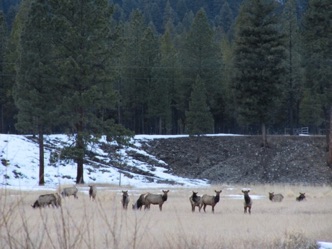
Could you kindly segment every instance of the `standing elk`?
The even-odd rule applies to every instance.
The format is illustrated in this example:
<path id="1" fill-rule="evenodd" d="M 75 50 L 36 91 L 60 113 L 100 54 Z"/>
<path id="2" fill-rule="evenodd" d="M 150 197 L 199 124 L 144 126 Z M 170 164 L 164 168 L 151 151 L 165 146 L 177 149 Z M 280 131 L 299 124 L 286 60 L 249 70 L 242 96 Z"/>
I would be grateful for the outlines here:
<path id="1" fill-rule="evenodd" d="M 150 193 L 143 193 L 145 194 L 141 194 L 137 200 L 132 206 L 133 209 L 139 209 L 141 210 L 144 205 L 144 208 L 146 204 L 145 203 L 145 197 Z"/>
<path id="2" fill-rule="evenodd" d="M 96 186 L 92 185 L 89 185 L 89 196 L 90 200 L 95 200 L 97 194 L 97 190 Z"/>
<path id="3" fill-rule="evenodd" d="M 205 211 L 206 213 L 206 207 L 207 205 L 211 205 L 212 207 L 212 211 L 214 214 L 214 209 L 215 205 L 219 202 L 220 198 L 220 192 L 221 194 L 222 190 L 219 191 L 215 190 L 216 196 L 212 196 L 205 194 L 201 197 L 201 203 L 200 201 L 199 212 L 203 206 L 204 213 Z"/>
<path id="4" fill-rule="evenodd" d="M 192 196 L 189 197 L 189 200 L 192 208 L 192 212 L 195 212 L 195 207 L 197 206 L 199 208 L 201 201 L 201 196 L 196 195 L 199 193 L 197 192 L 191 191 L 193 192 Z"/>
<path id="5" fill-rule="evenodd" d="M 250 190 L 242 190 L 242 192 L 244 195 L 244 213 L 247 213 L 247 209 L 250 215 L 251 214 L 252 200 L 250 196 L 249 195 Z"/>
<path id="6" fill-rule="evenodd" d="M 163 203 L 167 201 L 168 195 L 169 190 L 162 190 L 163 194 L 152 194 L 150 193 L 146 195 L 144 201 L 145 199 L 145 209 L 150 209 L 150 205 L 159 205 L 160 212 L 161 210 L 162 212 L 162 207 Z"/>
<path id="7" fill-rule="evenodd" d="M 301 193 L 300 191 L 299 195 L 300 194 L 297 198 L 296 196 L 296 201 L 301 201 L 305 200 L 306 196 L 305 198 L 305 193 Z"/>
<path id="8" fill-rule="evenodd" d="M 283 199 L 285 197 L 281 194 L 274 194 L 274 192 L 269 192 L 269 197 L 270 201 L 275 202 L 281 202 Z"/>
<path id="9" fill-rule="evenodd" d="M 123 209 L 127 210 L 130 199 L 129 198 L 128 191 L 122 191 L 122 199 L 121 201 Z"/>

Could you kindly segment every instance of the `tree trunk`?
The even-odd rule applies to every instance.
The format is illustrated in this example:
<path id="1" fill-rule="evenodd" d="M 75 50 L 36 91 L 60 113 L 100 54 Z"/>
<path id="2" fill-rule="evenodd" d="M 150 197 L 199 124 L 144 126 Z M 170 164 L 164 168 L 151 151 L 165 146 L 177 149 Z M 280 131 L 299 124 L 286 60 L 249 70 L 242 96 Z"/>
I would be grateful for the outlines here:
<path id="1" fill-rule="evenodd" d="M 76 161 L 77 159 L 77 171 L 76 184 L 84 184 L 84 171 L 83 166 L 84 154 L 84 150 L 83 131 L 83 126 L 81 121 L 77 126 L 77 135 L 76 142 L 77 156 Z"/>
<path id="2" fill-rule="evenodd" d="M 332 166 L 332 105 L 330 108 L 330 112 L 329 127 L 329 131 L 328 129 L 327 133 L 329 137 L 329 140 L 327 145 L 328 147 L 328 157 L 327 162 L 329 166 Z"/>
<path id="3" fill-rule="evenodd" d="M 44 177 L 44 151 L 43 134 L 43 130 L 40 126 L 39 128 L 39 136 L 38 140 L 39 146 L 39 185 L 41 186 L 45 184 Z"/>
<path id="4" fill-rule="evenodd" d="M 262 123 L 262 145 L 263 147 L 267 147 L 267 139 L 266 128 L 265 123 Z"/>

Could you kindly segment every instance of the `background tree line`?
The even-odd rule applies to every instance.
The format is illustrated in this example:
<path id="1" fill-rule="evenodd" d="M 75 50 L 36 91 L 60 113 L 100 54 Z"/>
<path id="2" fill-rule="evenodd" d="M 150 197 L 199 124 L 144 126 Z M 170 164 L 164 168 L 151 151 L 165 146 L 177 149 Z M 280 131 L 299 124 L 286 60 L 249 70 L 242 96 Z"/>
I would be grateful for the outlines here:
<path id="1" fill-rule="evenodd" d="M 56 132 L 77 134 L 74 149 L 78 166 L 78 182 L 82 182 L 83 156 L 90 135 L 107 134 L 114 136 L 128 132 L 152 134 L 174 134 L 185 133 L 194 134 L 228 132 L 232 133 L 263 134 L 263 144 L 266 144 L 266 133 L 284 133 L 286 127 L 291 135 L 295 127 L 308 126 L 311 132 L 328 131 L 331 108 L 331 19 L 332 7 L 328 0 L 299 0 L 277 1 L 269 0 L 235 1 L 221 0 L 209 1 L 173 0 L 79 1 L 33 0 L 11 1 L 1 0 L 0 5 L 0 100 L 0 133 L 22 132 L 38 134 L 42 154 L 43 134 Z"/>

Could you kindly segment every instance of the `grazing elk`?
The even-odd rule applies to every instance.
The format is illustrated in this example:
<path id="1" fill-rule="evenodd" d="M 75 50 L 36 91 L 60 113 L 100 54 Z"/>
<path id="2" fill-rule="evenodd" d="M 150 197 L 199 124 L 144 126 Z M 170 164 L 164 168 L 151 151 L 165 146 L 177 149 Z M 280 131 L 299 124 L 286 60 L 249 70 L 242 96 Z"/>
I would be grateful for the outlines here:
<path id="1" fill-rule="evenodd" d="M 161 210 L 162 212 L 162 207 L 163 203 L 167 201 L 168 195 L 169 190 L 162 190 L 163 194 L 152 194 L 150 193 L 146 195 L 144 199 L 145 201 L 145 209 L 150 209 L 150 205 L 159 205 L 160 212 Z"/>
<path id="2" fill-rule="evenodd" d="M 37 200 L 36 200 L 32 206 L 34 208 L 39 208 L 47 206 L 58 207 L 62 206 L 61 205 L 61 198 L 59 194 L 57 193 L 53 194 L 48 194 L 40 195 Z"/>
<path id="3" fill-rule="evenodd" d="M 122 198 L 121 202 L 123 207 L 123 209 L 127 210 L 130 199 L 129 198 L 128 191 L 122 191 Z"/>
<path id="4" fill-rule="evenodd" d="M 203 206 L 204 213 L 205 211 L 206 213 L 206 207 L 207 205 L 211 205 L 212 207 L 212 211 L 214 214 L 214 209 L 215 205 L 219 202 L 220 198 L 220 192 L 221 194 L 222 190 L 219 191 L 215 190 L 216 196 L 212 196 L 205 194 L 201 197 L 201 203 L 200 201 L 199 212 Z"/>
<path id="5" fill-rule="evenodd" d="M 192 210 L 192 212 L 195 212 L 195 207 L 197 206 L 199 208 L 201 201 L 201 196 L 198 196 L 197 194 L 198 192 L 191 191 L 193 192 L 192 196 L 189 197 L 189 200 L 191 204 Z"/>
<path id="6" fill-rule="evenodd" d="M 89 196 L 90 200 L 95 200 L 97 194 L 97 190 L 96 186 L 92 185 L 89 185 Z"/>
<path id="7" fill-rule="evenodd" d="M 305 198 L 305 193 L 301 193 L 300 191 L 299 195 L 300 194 L 297 198 L 296 196 L 296 201 L 301 201 L 305 200 L 306 196 Z"/>
<path id="8" fill-rule="evenodd" d="M 282 194 L 274 194 L 274 192 L 269 192 L 269 197 L 270 201 L 275 202 L 282 202 L 282 201 L 284 197 Z"/>
<path id="9" fill-rule="evenodd" d="M 132 206 L 133 209 L 139 209 L 141 210 L 144 205 L 145 208 L 145 197 L 150 193 L 143 193 L 145 194 L 141 194 L 136 202 Z"/>
<path id="10" fill-rule="evenodd" d="M 71 187 L 64 188 L 62 192 L 61 193 L 62 197 L 68 197 L 72 195 L 77 199 L 78 198 L 77 194 L 78 190 L 75 186 Z"/>
<path id="11" fill-rule="evenodd" d="M 250 196 L 249 195 L 250 190 L 242 190 L 242 192 L 244 195 L 244 213 L 247 213 L 247 209 L 250 215 L 251 214 L 252 200 Z"/>

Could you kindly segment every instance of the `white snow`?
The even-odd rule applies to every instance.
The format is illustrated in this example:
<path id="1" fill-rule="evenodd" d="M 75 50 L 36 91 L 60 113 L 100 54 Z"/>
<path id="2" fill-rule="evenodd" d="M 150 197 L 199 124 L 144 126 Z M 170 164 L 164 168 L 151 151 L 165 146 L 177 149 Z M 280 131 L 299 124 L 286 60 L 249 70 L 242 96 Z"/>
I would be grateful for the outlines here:
<path id="1" fill-rule="evenodd" d="M 84 164 L 84 179 L 86 183 L 102 183 L 126 185 L 139 188 L 164 187 L 170 187 L 173 185 L 158 182 L 172 181 L 178 183 L 176 186 L 208 186 L 207 181 L 195 179 L 182 178 L 168 173 L 166 168 L 148 165 L 129 156 L 128 152 L 133 151 L 144 156 L 149 157 L 160 165 L 168 166 L 166 163 L 157 159 L 153 156 L 140 149 L 140 141 L 158 138 L 161 138 L 161 136 L 145 135 L 139 135 L 134 137 L 132 143 L 134 147 L 128 147 L 118 150 L 117 155 L 120 163 L 146 171 L 150 171 L 156 176 L 148 177 L 137 174 L 130 173 L 135 177 L 131 178 L 127 177 L 125 170 L 120 170 L 112 165 L 111 158 L 116 156 L 105 152 L 99 147 L 99 144 L 89 145 L 87 149 L 96 154 L 96 157 L 102 162 L 98 163 L 86 160 L 91 163 Z M 39 149 L 37 141 L 32 141 L 31 136 L 15 135 L 0 134 L 0 159 L 3 167 L 0 167 L 0 185 L 4 185 L 13 187 L 38 188 L 39 163 Z M 60 152 L 64 145 L 74 144 L 74 138 L 63 135 L 50 135 L 45 137 L 45 144 L 52 146 L 52 150 L 47 146 L 45 146 L 45 187 L 54 187 L 60 184 L 74 184 L 77 170 L 76 163 L 72 160 L 57 160 L 51 163 L 51 152 Z M 180 136 L 162 136 L 163 138 L 174 138 Z M 106 138 L 102 137 L 101 142 L 107 143 Z M 99 169 L 98 171 L 91 164 L 98 165 Z"/>

